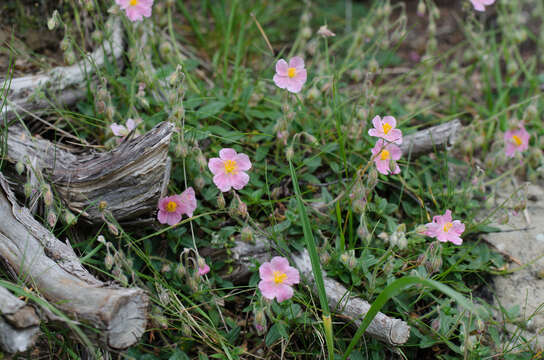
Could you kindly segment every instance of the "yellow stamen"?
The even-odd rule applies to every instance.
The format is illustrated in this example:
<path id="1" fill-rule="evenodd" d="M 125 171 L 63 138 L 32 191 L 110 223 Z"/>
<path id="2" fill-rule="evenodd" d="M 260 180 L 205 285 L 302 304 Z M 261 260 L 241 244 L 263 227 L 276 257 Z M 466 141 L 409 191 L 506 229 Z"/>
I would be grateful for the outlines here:
<path id="1" fill-rule="evenodd" d="M 388 123 L 386 123 L 382 125 L 383 129 L 383 130 L 386 135 L 388 134 L 388 133 L 392 128 L 392 126 Z"/>
<path id="2" fill-rule="evenodd" d="M 287 279 L 287 275 L 284 273 L 278 271 L 274 271 L 273 274 L 275 284 L 281 284 Z"/>
<path id="3" fill-rule="evenodd" d="M 517 147 L 518 145 L 518 147 L 522 145 L 522 141 L 520 137 L 516 135 L 514 135 L 512 136 L 513 142 L 514 142 Z"/>
<path id="4" fill-rule="evenodd" d="M 382 160 L 386 160 L 390 159 L 390 153 L 389 151 L 384 149 L 384 151 L 383 149 L 380 155 L 380 159 Z"/>
<path id="5" fill-rule="evenodd" d="M 237 167 L 237 165 L 236 161 L 232 160 L 226 160 L 224 164 L 225 169 L 226 173 L 227 173 L 235 174 L 236 172 L 235 171 Z"/>
<path id="6" fill-rule="evenodd" d="M 296 76 L 296 69 L 292 67 L 290 69 L 289 67 L 287 71 L 288 77 L 292 78 Z"/>
<path id="7" fill-rule="evenodd" d="M 177 203 L 173 201 L 169 201 L 167 204 L 166 208 L 168 212 L 175 212 L 175 211 L 177 208 Z"/>
<path id="8" fill-rule="evenodd" d="M 447 232 L 451 229 L 453 225 L 451 222 L 449 222 L 445 224 L 443 228 L 444 232 Z"/>
<path id="9" fill-rule="evenodd" d="M 134 6 L 138 5 L 139 1 L 140 0 L 130 0 L 129 3 L 130 6 Z"/>

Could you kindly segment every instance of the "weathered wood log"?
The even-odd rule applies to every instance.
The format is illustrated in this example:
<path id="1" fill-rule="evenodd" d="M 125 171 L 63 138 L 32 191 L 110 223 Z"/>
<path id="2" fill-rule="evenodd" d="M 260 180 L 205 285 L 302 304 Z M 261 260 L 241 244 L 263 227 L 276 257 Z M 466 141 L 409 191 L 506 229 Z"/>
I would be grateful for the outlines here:
<path id="1" fill-rule="evenodd" d="M 59 240 L 38 222 L 33 217 L 28 209 L 19 205 L 4 176 L 0 173 L 0 253 L 0 257 L 10 270 L 39 292 L 42 296 L 72 319 L 88 324 L 98 331 L 88 334 L 103 346 L 116 350 L 124 349 L 137 342 L 145 330 L 148 309 L 148 295 L 140 288 L 122 288 L 105 284 L 91 275 L 82 265 L 68 242 L 64 243 Z"/>
<path id="2" fill-rule="evenodd" d="M 238 240 L 234 248 L 230 249 L 229 257 L 234 260 L 232 271 L 224 277 L 236 282 L 245 282 L 252 273 L 250 269 L 256 261 L 260 263 L 267 261 L 274 255 L 274 251 L 267 239 L 262 236 L 255 236 L 254 242 L 248 243 Z M 360 325 L 362 318 L 369 311 L 370 305 L 367 301 L 350 295 L 349 291 L 339 282 L 324 275 L 325 288 L 330 307 L 339 313 L 353 320 L 356 325 Z M 380 312 L 373 320 L 366 331 L 367 334 L 391 346 L 400 346 L 408 340 L 410 333 L 410 329 L 407 323 L 399 319 L 389 317 Z M 302 253 L 292 255 L 292 260 L 301 273 L 312 286 L 313 290 L 317 291 L 308 252 L 305 249 Z M 218 253 L 200 251 L 204 255 L 217 256 Z"/>
<path id="3" fill-rule="evenodd" d="M 24 163 L 33 162 L 35 168 L 31 171 L 40 171 L 55 188 L 56 192 L 70 210 L 80 215 L 83 220 L 92 224 L 104 223 L 99 205 L 102 200 L 107 204 L 107 209 L 117 221 L 124 224 L 152 222 L 159 198 L 165 194 L 170 175 L 171 162 L 168 156 L 169 145 L 173 127 L 170 122 L 163 122 L 142 136 L 125 140 L 116 148 L 109 152 L 77 155 L 46 140 L 32 137 L 21 127 L 10 127 L 7 140 L 8 160 L 14 163 L 20 161 Z"/>
<path id="4" fill-rule="evenodd" d="M 33 346 L 39 335 L 39 329 L 40 319 L 33 308 L 12 294 L 6 289 L 0 286 L 0 349 L 8 353 L 25 352 Z"/>
<path id="5" fill-rule="evenodd" d="M 415 156 L 431 152 L 436 149 L 438 150 L 450 147 L 455 143 L 459 135 L 459 131 L 462 127 L 460 120 L 456 119 L 445 123 L 431 127 L 403 137 L 403 142 L 400 146 L 404 156 Z"/>
<path id="6" fill-rule="evenodd" d="M 1 118 L 13 119 L 22 108 L 28 111 L 40 112 L 51 107 L 48 99 L 42 99 L 32 96 L 39 88 L 51 97 L 51 101 L 61 106 L 71 105 L 85 96 L 86 78 L 94 73 L 96 69 L 102 67 L 107 61 L 120 63 L 123 55 L 123 34 L 120 17 L 116 16 L 108 19 L 108 25 L 111 29 L 111 36 L 93 52 L 74 65 L 63 67 L 56 67 L 44 74 L 30 75 L 12 79 L 8 93 L 6 106 L 1 111 Z"/>

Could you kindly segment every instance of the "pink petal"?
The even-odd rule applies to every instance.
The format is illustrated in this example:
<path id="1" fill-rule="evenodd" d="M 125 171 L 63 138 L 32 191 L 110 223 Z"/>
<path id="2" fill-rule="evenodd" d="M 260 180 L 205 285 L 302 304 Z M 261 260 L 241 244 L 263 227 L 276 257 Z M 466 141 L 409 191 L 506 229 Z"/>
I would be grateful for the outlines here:
<path id="1" fill-rule="evenodd" d="M 198 272 L 199 275 L 201 276 L 207 274 L 210 270 L 210 269 L 209 265 L 205 264 L 204 265 L 203 267 L 199 267 Z"/>
<path id="2" fill-rule="evenodd" d="M 229 191 L 231 188 L 231 184 L 228 176 L 224 173 L 218 173 L 220 174 L 216 174 L 213 178 L 213 181 L 220 191 L 225 192 Z"/>
<path id="3" fill-rule="evenodd" d="M 281 302 L 285 300 L 289 299 L 293 296 L 294 292 L 292 288 L 288 285 L 284 284 L 280 284 L 277 286 L 276 293 L 276 298 L 278 302 Z"/>
<path id="4" fill-rule="evenodd" d="M 171 226 L 176 224 L 180 222 L 181 220 L 181 214 L 179 214 L 176 212 L 168 212 L 166 216 L 167 218 L 166 220 L 167 224 Z"/>
<path id="5" fill-rule="evenodd" d="M 449 231 L 453 231 L 459 235 L 461 235 L 465 230 L 465 225 L 458 220 L 454 220 L 453 223 L 452 229 Z"/>
<path id="6" fill-rule="evenodd" d="M 298 56 L 292 57 L 289 62 L 289 67 L 295 68 L 297 71 L 297 72 L 303 69 L 304 69 L 304 61 L 301 57 Z"/>
<path id="7" fill-rule="evenodd" d="M 276 74 L 275 76 L 274 74 L 273 80 L 276 85 L 277 86 L 282 89 L 288 88 L 287 87 L 289 82 L 289 78 L 286 76 L 284 76 Z"/>
<path id="8" fill-rule="evenodd" d="M 126 10 L 126 14 L 129 19 L 134 22 L 137 21 L 142 20 L 142 16 L 138 10 L 134 7 L 133 6 L 129 6 Z"/>
<path id="9" fill-rule="evenodd" d="M 378 172 L 382 173 L 380 174 L 388 175 L 390 170 L 389 167 L 389 160 L 375 160 L 376 165 Z"/>
<path id="10" fill-rule="evenodd" d="M 159 210 L 164 211 L 166 211 L 166 206 L 169 200 L 169 197 L 165 197 L 161 199 L 160 198 L 158 205 Z"/>
<path id="11" fill-rule="evenodd" d="M 400 144 L 398 145 L 402 144 L 402 131 L 399 129 L 393 129 L 386 135 L 385 139 L 393 143 Z"/>
<path id="12" fill-rule="evenodd" d="M 272 266 L 275 271 L 279 271 L 285 273 L 288 268 L 290 267 L 287 259 L 283 257 L 277 256 L 276 256 L 272 258 L 270 262 Z"/>
<path id="13" fill-rule="evenodd" d="M 222 160 L 235 160 L 235 158 L 237 154 L 235 150 L 231 148 L 225 148 L 219 151 L 219 155 Z"/>
<path id="14" fill-rule="evenodd" d="M 401 170 L 398 164 L 395 163 L 395 167 L 394 171 L 390 172 L 393 174 L 398 174 L 402 171 Z"/>
<path id="15" fill-rule="evenodd" d="M 211 158 L 208 163 L 208 166 L 211 172 L 215 175 L 220 174 L 225 172 L 224 161 L 219 158 Z"/>
<path id="16" fill-rule="evenodd" d="M 270 300 L 274 299 L 276 296 L 277 289 L 276 284 L 272 281 L 260 281 L 258 285 L 259 289 L 264 297 Z"/>
<path id="17" fill-rule="evenodd" d="M 194 189 L 192 187 L 188 187 L 183 193 L 179 195 L 181 205 L 180 203 L 179 207 L 181 212 L 186 214 L 188 217 L 192 217 L 195 210 L 197 206 L 197 203 Z"/>
<path id="18" fill-rule="evenodd" d="M 300 280 L 300 276 L 299 272 L 296 268 L 289 266 L 285 272 L 285 273 L 287 276 L 286 281 L 285 279 L 285 284 L 290 285 L 298 284 Z"/>
<path id="19" fill-rule="evenodd" d="M 233 188 L 237 190 L 241 190 L 249 181 L 250 177 L 244 172 L 239 172 L 236 174 L 234 174 L 230 176 L 230 184 Z"/>
<path id="20" fill-rule="evenodd" d="M 272 264 L 269 262 L 264 262 L 259 268 L 259 272 L 261 280 L 268 281 L 272 281 L 273 279 L 273 272 L 274 270 Z"/>
<path id="21" fill-rule="evenodd" d="M 112 131 L 115 136 L 119 136 L 121 137 L 126 135 L 127 134 L 127 130 L 125 126 L 121 125 L 119 125 L 116 123 L 112 124 L 111 123 L 110 127 Z"/>
<path id="22" fill-rule="evenodd" d="M 398 146 L 391 144 L 390 143 L 387 147 L 387 149 L 389 152 L 392 159 L 395 160 L 395 161 L 400 159 L 402 154 L 402 150 Z"/>
<path id="23" fill-rule="evenodd" d="M 237 156 L 235 158 L 236 163 L 238 167 L 238 170 L 242 171 L 246 171 L 250 169 L 251 169 L 252 165 L 250 160 L 248 156 L 245 154 L 237 154 Z"/>
<path id="24" fill-rule="evenodd" d="M 392 116 L 386 116 L 383 118 L 382 125 L 383 127 L 383 123 L 388 123 L 392 128 L 396 128 L 396 119 Z"/>
<path id="25" fill-rule="evenodd" d="M 134 120 L 132 119 L 128 119 L 126 122 L 126 127 L 129 132 L 133 130 L 136 126 L 136 124 Z"/>
<path id="26" fill-rule="evenodd" d="M 288 67 L 289 67 L 287 63 L 284 59 L 280 59 L 276 64 L 276 74 L 277 74 L 281 76 L 287 76 L 288 74 Z"/>
<path id="27" fill-rule="evenodd" d="M 451 210 L 448 209 L 442 217 L 442 220 L 445 222 L 443 223 L 451 222 L 452 220 Z"/>
<path id="28" fill-rule="evenodd" d="M 369 128 L 368 134 L 371 136 L 376 137 L 380 137 L 384 134 L 382 133 L 380 133 L 380 131 L 374 128 L 370 129 Z"/>
<path id="29" fill-rule="evenodd" d="M 372 120 L 372 121 L 374 128 L 378 130 L 382 130 L 383 128 L 381 118 L 380 116 L 375 116 Z"/>
<path id="30" fill-rule="evenodd" d="M 485 7 L 478 1 L 480 0 L 471 0 L 472 3 L 475 9 L 475 10 L 480 11 L 485 11 Z"/>
<path id="31" fill-rule="evenodd" d="M 293 79 L 288 79 L 287 84 L 287 90 L 292 93 L 299 93 L 302 88 L 303 84 L 298 82 Z"/>
<path id="32" fill-rule="evenodd" d="M 300 69 L 302 70 L 297 70 L 296 76 L 292 79 L 294 80 L 302 86 L 306 81 L 307 79 L 307 71 L 304 69 Z"/>
<path id="33" fill-rule="evenodd" d="M 165 224 L 167 221 L 167 212 L 162 210 L 159 210 L 157 217 L 159 222 L 162 224 Z"/>

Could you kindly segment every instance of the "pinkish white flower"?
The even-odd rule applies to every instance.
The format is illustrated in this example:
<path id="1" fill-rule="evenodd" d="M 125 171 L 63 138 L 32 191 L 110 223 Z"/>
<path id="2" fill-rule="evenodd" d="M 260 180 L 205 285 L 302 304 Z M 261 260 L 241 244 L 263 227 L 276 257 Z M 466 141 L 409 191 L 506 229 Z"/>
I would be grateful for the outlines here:
<path id="1" fill-rule="evenodd" d="M 290 92 L 295 93 L 299 93 L 307 78 L 307 73 L 304 64 L 304 60 L 299 56 L 291 58 L 288 64 L 283 58 L 276 63 L 276 73 L 273 78 L 274 83 L 281 89 L 286 89 Z"/>
<path id="2" fill-rule="evenodd" d="M 283 257 L 276 256 L 269 262 L 265 262 L 260 266 L 259 271 L 261 280 L 258 285 L 259 289 L 264 297 L 270 300 L 276 298 L 279 303 L 292 297 L 294 292 L 292 286 L 299 283 L 300 279 L 298 270 L 296 268 L 289 266 L 288 260 Z"/>
<path id="3" fill-rule="evenodd" d="M 132 130 L 134 130 L 137 124 L 134 120 L 129 118 L 126 122 L 126 126 L 124 125 L 120 125 L 116 123 L 113 123 L 110 127 L 114 135 L 120 137 L 124 137 L 128 135 Z"/>
<path id="4" fill-rule="evenodd" d="M 456 245 L 461 245 L 463 241 L 460 236 L 465 230 L 465 225 L 461 221 L 457 220 L 452 221 L 452 216 L 450 210 L 446 210 L 445 214 L 432 217 L 434 221 L 425 225 L 426 229 L 425 235 L 433 237 L 442 242 L 446 242 L 449 241 Z"/>
<path id="5" fill-rule="evenodd" d="M 494 0 L 470 0 L 475 9 L 475 10 L 483 12 L 484 10 L 485 12 L 485 6 L 493 5 L 492 4 L 496 1 Z"/>
<path id="6" fill-rule="evenodd" d="M 322 25 L 317 32 L 317 34 L 321 36 L 326 38 L 331 37 L 333 37 L 337 34 L 333 33 L 330 29 L 328 29 L 327 25 Z"/>
<path id="7" fill-rule="evenodd" d="M 389 142 L 398 144 L 402 144 L 402 131 L 396 128 L 396 119 L 391 116 L 385 116 L 383 119 L 379 116 L 375 116 L 372 121 L 374 128 L 368 130 L 368 134 L 371 136 L 382 138 Z"/>
<path id="8" fill-rule="evenodd" d="M 248 156 L 244 154 L 239 154 L 233 149 L 229 148 L 225 148 L 219 151 L 219 158 L 211 158 L 208 163 L 208 167 L 214 176 L 213 179 L 214 184 L 223 192 L 227 192 L 232 188 L 239 190 L 243 188 L 249 181 L 249 176 L 245 171 L 249 170 L 252 166 Z"/>
<path id="9" fill-rule="evenodd" d="M 158 206 L 159 210 L 158 215 L 158 219 L 161 224 L 167 224 L 171 226 L 176 224 L 181 221 L 182 214 L 192 217 L 197 205 L 194 189 L 189 186 L 183 193 L 166 197 L 159 200 Z"/>
<path id="10" fill-rule="evenodd" d="M 203 265 L 199 266 L 198 273 L 201 277 L 202 276 L 206 274 L 210 271 L 210 267 L 205 262 Z"/>
<path id="11" fill-rule="evenodd" d="M 116 4 L 119 5 L 122 10 L 124 10 L 128 18 L 132 21 L 139 21 L 143 19 L 143 17 L 151 17 L 151 10 L 154 0 L 115 0 Z"/>
<path id="12" fill-rule="evenodd" d="M 530 136 L 523 125 L 520 125 L 518 129 L 514 130 L 509 130 L 505 132 L 504 136 L 504 140 L 506 144 L 505 148 L 505 152 L 507 157 L 514 157 L 516 152 L 522 152 L 528 149 Z"/>
<path id="13" fill-rule="evenodd" d="M 402 150 L 396 145 L 392 143 L 386 143 L 384 139 L 379 139 L 372 150 L 373 160 L 375 162 L 377 170 L 382 174 L 386 175 L 390 174 L 396 174 L 400 173 L 400 168 L 397 163 L 400 158 L 402 154 Z"/>

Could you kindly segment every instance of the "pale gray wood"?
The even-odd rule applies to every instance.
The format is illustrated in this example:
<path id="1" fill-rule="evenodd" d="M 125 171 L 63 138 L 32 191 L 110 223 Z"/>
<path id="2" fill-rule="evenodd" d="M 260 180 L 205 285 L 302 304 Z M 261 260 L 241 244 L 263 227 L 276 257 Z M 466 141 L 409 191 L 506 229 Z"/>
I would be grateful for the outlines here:
<path id="1" fill-rule="evenodd" d="M 404 156 L 412 155 L 412 157 L 437 150 L 448 149 L 458 140 L 459 135 L 462 125 L 458 119 L 453 120 L 436 126 L 431 127 L 403 137 L 403 142 L 400 146 Z"/>
<path id="2" fill-rule="evenodd" d="M 145 329 L 147 319 L 148 297 L 145 291 L 138 288 L 122 288 L 105 284 L 92 276 L 82 265 L 68 242 L 62 243 L 35 219 L 27 208 L 19 206 L 4 176 L 0 173 L 0 256 L 4 263 L 15 273 L 22 278 L 42 296 L 74 320 L 87 323 L 98 330 L 97 334 L 90 334 L 101 344 L 115 350 L 125 349 L 138 341 Z"/>
<path id="3" fill-rule="evenodd" d="M 29 160 L 36 164 L 33 170 L 41 172 L 54 187 L 56 192 L 71 211 L 80 215 L 80 219 L 92 224 L 100 224 L 104 222 L 103 215 L 98 206 L 100 201 L 105 201 L 109 212 L 113 215 L 118 222 L 125 224 L 141 224 L 154 222 L 158 201 L 165 194 L 170 175 L 171 163 L 168 154 L 173 125 L 164 121 L 140 137 L 125 139 L 121 145 L 109 152 L 76 155 L 67 149 L 43 139 L 32 137 L 21 127 L 10 127 L 7 140 L 8 160 L 14 163 L 21 161 L 26 164 Z"/>
<path id="4" fill-rule="evenodd" d="M 0 349 L 9 353 L 24 352 L 31 348 L 35 343 L 39 335 L 39 328 L 40 320 L 34 309 L 22 301 L 12 294 L 6 289 L 0 286 Z"/>
<path id="5" fill-rule="evenodd" d="M 50 108 L 49 102 L 45 99 L 40 99 L 34 96 L 35 91 L 39 89 L 43 90 L 52 98 L 53 102 L 61 106 L 71 105 L 85 96 L 86 92 L 86 79 L 95 72 L 97 68 L 103 67 L 107 61 L 121 63 L 124 48 L 123 43 L 123 32 L 119 16 L 115 16 L 107 20 L 112 30 L 110 39 L 106 41 L 90 54 L 74 65 L 62 67 L 56 67 L 43 74 L 29 75 L 12 79 L 7 96 L 8 102 L 1 110 L 1 118 L 14 119 L 17 115 L 25 117 L 21 109 L 36 112 Z"/>

